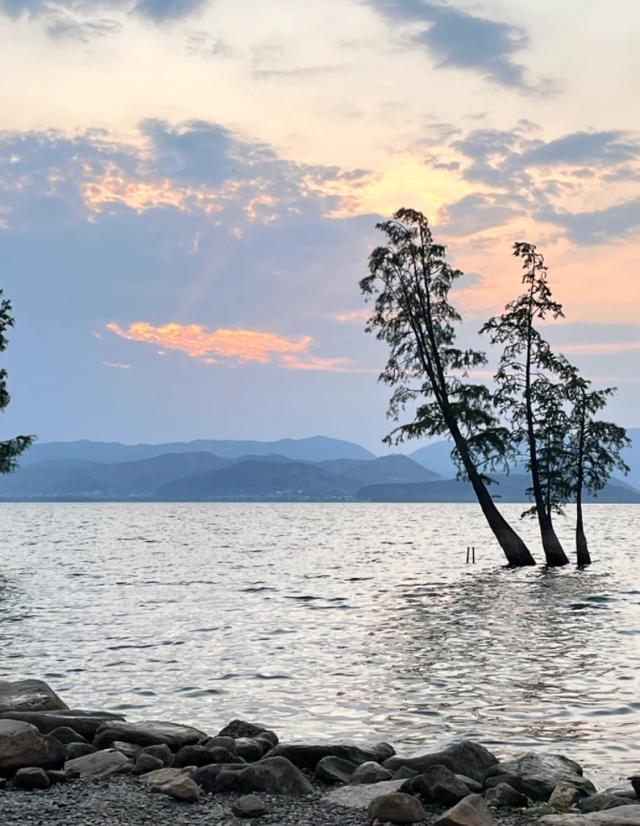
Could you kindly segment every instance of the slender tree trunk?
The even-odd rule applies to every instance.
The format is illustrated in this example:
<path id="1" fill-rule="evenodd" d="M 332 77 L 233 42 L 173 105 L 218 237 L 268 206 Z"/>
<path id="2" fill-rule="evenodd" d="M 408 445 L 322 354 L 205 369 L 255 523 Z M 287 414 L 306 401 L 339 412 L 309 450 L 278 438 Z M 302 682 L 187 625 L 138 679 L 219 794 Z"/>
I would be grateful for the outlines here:
<path id="1" fill-rule="evenodd" d="M 525 374 L 525 389 L 524 394 L 532 487 L 543 548 L 547 565 L 553 567 L 561 566 L 570 563 L 558 539 L 553 526 L 551 515 L 546 511 L 545 500 L 540 479 L 531 396 L 531 365 L 532 335 L 531 320 L 530 318 L 527 344 Z"/>
<path id="2" fill-rule="evenodd" d="M 582 493 L 579 489 L 576 499 L 577 512 L 576 529 L 576 541 L 577 563 L 578 567 L 582 568 L 591 564 L 591 560 L 588 548 L 586 537 L 584 530 L 582 504 Z"/>
<path id="3" fill-rule="evenodd" d="M 584 452 L 585 430 L 586 423 L 583 410 L 583 415 L 581 416 L 578 446 L 578 455 L 577 460 L 578 464 L 576 484 L 576 507 L 577 511 L 576 522 L 576 547 L 577 563 L 578 567 L 582 568 L 591 564 L 591 560 L 584 530 L 582 501 L 584 478 Z"/>
<path id="4" fill-rule="evenodd" d="M 477 470 L 471 458 L 465 441 L 456 424 L 451 422 L 449 428 L 481 509 L 489 526 L 506 556 L 509 566 L 514 567 L 521 567 L 535 565 L 535 560 L 524 542 L 499 511 L 487 487 Z"/>

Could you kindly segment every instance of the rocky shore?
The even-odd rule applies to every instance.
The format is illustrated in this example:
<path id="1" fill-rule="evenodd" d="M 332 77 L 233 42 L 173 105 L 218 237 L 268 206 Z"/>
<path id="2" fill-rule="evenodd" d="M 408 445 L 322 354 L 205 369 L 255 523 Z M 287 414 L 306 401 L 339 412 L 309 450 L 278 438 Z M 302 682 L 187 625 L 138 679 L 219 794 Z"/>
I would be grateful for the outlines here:
<path id="1" fill-rule="evenodd" d="M 559 755 L 528 753 L 505 761 L 478 743 L 460 740 L 438 750 L 426 748 L 419 755 L 400 755 L 387 743 L 347 742 L 281 743 L 276 733 L 259 724 L 236 719 L 217 732 L 206 732 L 192 726 L 162 721 L 130 721 L 109 712 L 71 709 L 42 681 L 0 682 L 0 824 L 31 824 L 116 826 L 206 824 L 221 826 L 253 819 L 262 824 L 307 824 L 315 826 L 357 826 L 374 823 L 432 823 L 441 826 L 522 826 L 540 822 L 541 826 L 640 826 L 640 776 L 630 776 L 628 788 L 598 791 L 577 763 Z"/>

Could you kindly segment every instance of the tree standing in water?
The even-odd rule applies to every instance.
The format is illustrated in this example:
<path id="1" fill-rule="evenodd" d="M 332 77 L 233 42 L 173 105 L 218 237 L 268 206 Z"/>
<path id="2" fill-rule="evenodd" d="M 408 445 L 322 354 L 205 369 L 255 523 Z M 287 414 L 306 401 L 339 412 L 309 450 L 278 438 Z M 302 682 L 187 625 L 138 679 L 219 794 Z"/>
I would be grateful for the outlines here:
<path id="1" fill-rule="evenodd" d="M 583 495 L 585 491 L 595 494 L 604 488 L 615 469 L 627 474 L 629 470 L 620 453 L 631 444 L 625 429 L 610 422 L 598 420 L 594 417 L 605 407 L 616 388 L 607 388 L 603 390 L 592 390 L 590 381 L 582 377 L 574 366 L 566 363 L 564 373 L 565 395 L 570 404 L 568 445 L 565 482 L 576 505 L 576 550 L 578 567 L 584 567 L 592 563 L 584 529 L 583 508 Z"/>
<path id="2" fill-rule="evenodd" d="M 25 451 L 34 441 L 35 436 L 17 436 L 9 440 L 0 442 L 0 473 L 9 473 L 15 470 L 17 457 Z M 0 352 L 4 352 L 8 345 L 7 331 L 14 326 L 14 320 L 10 301 L 5 298 L 2 290 L 0 288 Z M 6 369 L 0 369 L 0 411 L 4 411 L 10 402 L 10 395 L 7 388 L 7 373 Z"/>
<path id="3" fill-rule="evenodd" d="M 469 479 L 485 517 L 511 566 L 535 565 L 529 549 L 499 511 L 487 487 L 489 479 L 485 473 L 506 462 L 510 435 L 500 424 L 494 411 L 491 393 L 486 386 L 469 381 L 468 371 L 486 364 L 485 353 L 456 347 L 456 326 L 462 318 L 448 300 L 451 287 L 463 274 L 446 263 L 444 246 L 434 242 L 427 218 L 419 210 L 401 209 L 389 220 L 376 225 L 386 238 L 386 243 L 374 249 L 369 258 L 369 275 L 360 282 L 361 290 L 375 305 L 366 330 L 389 345 L 390 355 L 379 379 L 394 388 L 389 406 L 389 415 L 396 419 L 408 403 L 419 400 L 415 421 L 398 427 L 386 441 L 400 441 L 405 438 L 449 434 L 454 444 L 453 455 L 462 474 Z"/>
<path id="4" fill-rule="evenodd" d="M 545 416 L 544 405 L 539 404 L 540 394 L 536 392 L 536 387 L 550 380 L 557 361 L 536 327 L 536 322 L 563 317 L 562 306 L 553 300 L 547 279 L 547 269 L 543 257 L 532 244 L 519 242 L 514 245 L 514 255 L 523 261 L 523 283 L 526 291 L 506 306 L 503 315 L 490 319 L 481 330 L 489 333 L 492 343 L 505 345 L 495 378 L 497 386 L 495 397 L 498 406 L 511 423 L 515 441 L 526 445 L 533 497 L 546 561 L 549 566 L 567 565 L 568 560 L 554 530 L 551 512 L 547 510 L 541 476 L 538 437 L 539 427 Z"/>

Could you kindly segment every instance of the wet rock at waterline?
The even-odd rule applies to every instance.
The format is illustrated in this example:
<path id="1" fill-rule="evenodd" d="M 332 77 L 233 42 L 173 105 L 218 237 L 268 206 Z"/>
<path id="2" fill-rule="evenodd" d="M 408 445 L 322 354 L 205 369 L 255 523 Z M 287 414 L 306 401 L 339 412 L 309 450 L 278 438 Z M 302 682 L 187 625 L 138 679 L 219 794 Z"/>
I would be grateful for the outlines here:
<path id="1" fill-rule="evenodd" d="M 258 792 L 286 795 L 299 798 L 314 792 L 313 787 L 305 775 L 287 759 L 282 757 L 268 757 L 256 763 L 250 764 L 223 764 L 203 766 L 195 771 L 194 780 L 206 791 L 213 793 L 235 791 L 243 793 Z"/>
<path id="2" fill-rule="evenodd" d="M 422 772 L 434 765 L 441 765 L 449 769 L 452 773 L 466 775 L 479 782 L 483 782 L 488 772 L 498 764 L 498 759 L 484 747 L 474 742 L 466 740 L 460 740 L 451 743 L 441 750 L 414 757 L 393 756 L 383 762 L 383 766 L 393 772 L 404 766 Z"/>
<path id="3" fill-rule="evenodd" d="M 29 679 L 17 681 L 0 681 L 0 712 L 22 712 L 54 710 L 64 710 L 68 708 L 58 695 L 44 682 L 36 679 Z"/>
<path id="4" fill-rule="evenodd" d="M 348 761 L 357 766 L 370 761 L 381 763 L 391 757 L 395 752 L 392 746 L 385 743 L 379 743 L 371 745 L 358 745 L 340 742 L 317 743 L 281 743 L 268 753 L 268 757 L 284 757 L 299 768 L 313 770 L 318 763 L 323 757 L 332 756 Z"/>
<path id="5" fill-rule="evenodd" d="M 219 747 L 209 747 L 194 745 L 192 746 L 185 746 L 178 750 L 174 759 L 173 765 L 178 768 L 189 766 L 194 766 L 199 767 L 214 764 L 233 763 L 244 764 L 244 760 L 231 754 L 227 749 Z"/>
<path id="6" fill-rule="evenodd" d="M 275 747 L 279 742 L 278 736 L 272 731 L 263 726 L 238 719 L 232 721 L 217 733 L 219 737 L 229 737 L 235 740 L 245 738 L 253 739 L 260 738 L 270 744 L 271 748 Z"/>
<path id="7" fill-rule="evenodd" d="M 94 745 L 99 748 L 106 748 L 110 746 L 116 741 L 122 741 L 142 747 L 151 745 L 164 744 L 176 751 L 185 746 L 195 745 L 206 737 L 205 733 L 193 727 L 175 723 L 160 721 L 131 722 L 107 721 L 100 726 L 94 738 Z"/>
<path id="8" fill-rule="evenodd" d="M 560 755 L 531 753 L 527 753 L 509 761 L 505 761 L 495 765 L 489 770 L 485 779 L 485 786 L 494 786 L 503 781 L 535 801 L 547 802 L 557 785 L 575 787 L 583 797 L 596 792 L 595 786 L 588 779 L 584 778 L 579 764 Z"/>
<path id="9" fill-rule="evenodd" d="M 48 735 L 41 734 L 35 726 L 25 722 L 7 719 L 2 719 L 0 723 L 0 775 L 10 774 L 21 768 L 27 768 L 36 767 L 46 769 L 56 769 L 63 766 L 65 755 L 65 747 L 56 739 Z"/>
<path id="10" fill-rule="evenodd" d="M 588 814 L 578 814 L 570 813 L 566 814 L 548 815 L 541 817 L 539 822 L 543 826 L 640 826 L 640 804 L 627 804 L 627 805 Z"/>
<path id="11" fill-rule="evenodd" d="M 577 804 L 578 809 L 584 813 L 589 813 L 606 810 L 622 806 L 629 805 L 631 801 L 627 798 L 613 793 L 601 792 L 579 800 Z"/>
<path id="12" fill-rule="evenodd" d="M 92 741 L 98 729 L 107 721 L 111 720 L 124 721 L 124 716 L 103 712 L 76 710 L 60 710 L 58 711 L 21 711 L 5 712 L 0 715 L 0 719 L 14 719 L 33 724 L 42 734 L 51 734 L 56 728 L 68 727 L 74 730 L 85 740 Z"/>

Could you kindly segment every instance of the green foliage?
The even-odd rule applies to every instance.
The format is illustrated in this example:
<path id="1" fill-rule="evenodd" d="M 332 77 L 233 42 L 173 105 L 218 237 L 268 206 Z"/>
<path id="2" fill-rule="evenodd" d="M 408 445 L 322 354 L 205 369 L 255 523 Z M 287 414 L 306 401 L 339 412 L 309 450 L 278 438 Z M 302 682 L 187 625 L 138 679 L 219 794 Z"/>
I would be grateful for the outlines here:
<path id="1" fill-rule="evenodd" d="M 439 436 L 451 433 L 456 444 L 463 441 L 471 461 L 486 482 L 491 480 L 483 473 L 506 465 L 510 434 L 499 422 L 492 404 L 492 393 L 486 386 L 472 381 L 468 372 L 487 363 L 486 353 L 473 349 L 460 349 L 456 344 L 456 327 L 462 319 L 449 300 L 450 290 L 463 273 L 447 264 L 444 246 L 435 242 L 427 219 L 421 212 L 402 208 L 389 220 L 376 225 L 385 236 L 387 243 L 374 249 L 369 258 L 369 275 L 360 282 L 361 291 L 375 304 L 366 329 L 390 347 L 387 363 L 379 378 L 384 383 L 394 388 L 389 405 L 389 416 L 396 421 L 408 405 L 418 402 L 414 421 L 398 426 L 387 438 L 387 443 L 397 443 L 409 438 Z M 452 454 L 462 476 L 466 475 L 466 463 L 456 447 Z"/>
<path id="2" fill-rule="evenodd" d="M 6 441 L 0 441 L 0 473 L 12 472 L 17 466 L 17 459 L 35 440 L 35 436 L 18 436 Z M 10 301 L 5 298 L 2 290 L 0 290 L 0 352 L 4 352 L 8 345 L 8 331 L 15 325 Z M 7 370 L 0 369 L 0 412 L 7 408 L 10 402 L 10 395 L 7 388 Z"/>

